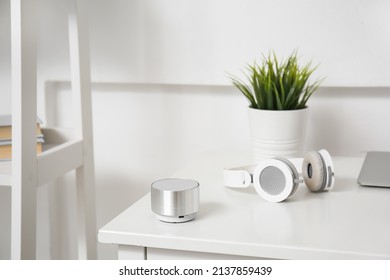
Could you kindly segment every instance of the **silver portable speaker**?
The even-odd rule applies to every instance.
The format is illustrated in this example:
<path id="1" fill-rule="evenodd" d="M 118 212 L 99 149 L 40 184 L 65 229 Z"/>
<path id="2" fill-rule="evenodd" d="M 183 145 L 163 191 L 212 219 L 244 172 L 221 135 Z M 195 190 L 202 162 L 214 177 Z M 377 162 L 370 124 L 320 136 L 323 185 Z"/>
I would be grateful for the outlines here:
<path id="1" fill-rule="evenodd" d="M 187 179 L 169 178 L 170 179 L 165 179 L 154 182 L 151 186 L 151 206 L 152 210 L 156 215 L 158 219 L 165 222 L 178 223 L 190 221 L 195 218 L 199 208 L 199 183 L 196 181 Z"/>

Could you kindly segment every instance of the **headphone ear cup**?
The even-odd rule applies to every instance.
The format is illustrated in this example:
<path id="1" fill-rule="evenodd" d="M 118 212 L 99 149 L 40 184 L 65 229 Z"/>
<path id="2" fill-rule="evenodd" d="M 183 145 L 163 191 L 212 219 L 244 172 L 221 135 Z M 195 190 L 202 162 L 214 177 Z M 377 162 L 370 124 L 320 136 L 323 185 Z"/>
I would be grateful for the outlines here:
<path id="1" fill-rule="evenodd" d="M 253 175 L 253 182 L 256 190 L 259 195 L 264 199 L 270 202 L 279 202 L 283 201 L 293 194 L 297 188 L 299 183 L 296 182 L 299 175 L 295 168 L 289 161 L 279 158 L 275 159 L 268 159 L 261 161 L 259 165 L 257 166 Z"/>
<path id="2" fill-rule="evenodd" d="M 298 188 L 300 179 L 299 178 L 299 174 L 296 168 L 295 167 L 288 159 L 284 158 L 278 158 L 278 160 L 282 161 L 289 166 L 290 169 L 292 174 L 291 173 L 293 180 L 293 188 L 291 192 L 290 196 L 293 195 Z"/>
<path id="3" fill-rule="evenodd" d="M 305 155 L 303 162 L 302 171 L 302 175 L 305 183 L 308 188 L 313 192 L 318 192 L 323 190 L 325 186 L 326 174 L 326 167 L 321 155 L 315 151 L 311 151 Z"/>

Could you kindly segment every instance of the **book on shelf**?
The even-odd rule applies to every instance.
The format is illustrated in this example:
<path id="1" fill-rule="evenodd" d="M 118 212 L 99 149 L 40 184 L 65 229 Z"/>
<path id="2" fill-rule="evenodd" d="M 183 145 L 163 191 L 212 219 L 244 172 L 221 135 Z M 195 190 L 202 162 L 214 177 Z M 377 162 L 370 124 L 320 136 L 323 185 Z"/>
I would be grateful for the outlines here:
<path id="1" fill-rule="evenodd" d="M 12 158 L 12 115 L 0 115 L 0 161 L 7 160 L 11 160 Z M 42 153 L 42 145 L 44 142 L 44 136 L 41 130 L 41 120 L 37 117 L 36 130 L 36 150 L 37 154 Z"/>

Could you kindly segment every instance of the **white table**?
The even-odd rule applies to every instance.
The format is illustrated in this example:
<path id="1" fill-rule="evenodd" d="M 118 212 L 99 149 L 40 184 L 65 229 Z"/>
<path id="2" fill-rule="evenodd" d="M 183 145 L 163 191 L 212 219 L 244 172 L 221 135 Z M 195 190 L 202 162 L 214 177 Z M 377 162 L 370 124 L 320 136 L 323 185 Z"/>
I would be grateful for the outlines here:
<path id="1" fill-rule="evenodd" d="M 253 187 L 246 189 L 230 189 L 223 186 L 222 179 L 222 168 L 250 163 L 248 155 L 209 153 L 176 173 L 174 177 L 194 179 L 200 182 L 200 210 L 196 219 L 182 224 L 170 224 L 159 221 L 151 211 L 150 192 L 98 231 L 99 242 L 118 244 L 118 259 L 243 259 L 257 258 L 286 259 L 390 259 L 390 189 L 362 187 L 355 182 L 364 158 L 334 158 L 336 181 L 334 190 L 326 193 L 312 193 L 302 184 L 295 194 L 283 203 L 272 203 L 262 200 L 256 193 Z"/>

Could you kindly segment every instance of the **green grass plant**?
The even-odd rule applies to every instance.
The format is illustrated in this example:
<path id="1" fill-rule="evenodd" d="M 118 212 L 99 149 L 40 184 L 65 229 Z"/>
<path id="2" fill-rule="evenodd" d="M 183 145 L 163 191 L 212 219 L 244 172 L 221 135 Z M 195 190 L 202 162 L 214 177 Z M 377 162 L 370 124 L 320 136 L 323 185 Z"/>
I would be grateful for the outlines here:
<path id="1" fill-rule="evenodd" d="M 261 64 L 255 63 L 252 65 L 247 64 L 245 76 L 249 82 L 246 83 L 234 76 L 230 75 L 230 78 L 234 86 L 237 87 L 250 103 L 250 107 L 257 109 L 270 110 L 296 110 L 306 108 L 306 103 L 311 96 L 318 88 L 322 80 L 318 80 L 311 84 L 309 78 L 317 67 L 312 67 L 310 62 L 301 67 L 298 62 L 297 52 L 295 50 L 286 60 L 279 61 L 275 53 L 270 53 L 267 57 L 263 56 Z"/>

